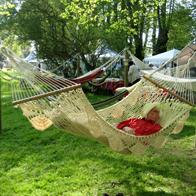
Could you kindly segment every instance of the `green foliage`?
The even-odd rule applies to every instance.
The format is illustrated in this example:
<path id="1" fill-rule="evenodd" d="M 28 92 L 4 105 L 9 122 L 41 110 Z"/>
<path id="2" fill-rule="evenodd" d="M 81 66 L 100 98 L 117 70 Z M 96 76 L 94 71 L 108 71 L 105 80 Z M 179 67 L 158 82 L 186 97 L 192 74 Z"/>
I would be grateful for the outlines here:
<path id="1" fill-rule="evenodd" d="M 112 196 L 120 192 L 127 196 L 132 195 L 195 195 L 195 191 L 196 177 L 194 172 L 196 156 L 195 157 L 194 141 L 196 108 L 194 108 L 188 121 L 182 133 L 176 138 L 169 138 L 168 142 L 163 149 L 148 152 L 142 156 L 128 156 L 119 154 L 112 151 L 99 143 L 65 133 L 53 127 L 44 132 L 39 132 L 33 129 L 27 119 L 23 116 L 21 111 L 17 108 L 13 108 L 11 104 L 10 90 L 7 83 L 2 82 L 3 120 L 3 132 L 0 136 L 0 192 L 2 196 L 7 196 L 14 195 L 18 196 L 29 195 L 55 195 L 78 196 L 88 196 L 96 195 L 100 196 L 106 192 Z"/>
<path id="2" fill-rule="evenodd" d="M 166 45 L 168 48 L 175 47 L 180 48 L 186 44 L 193 36 L 193 30 L 195 26 L 194 17 L 194 3 L 190 4 L 187 2 L 183 2 L 180 7 L 175 0 L 127 0 L 123 1 L 111 0 L 62 0 L 58 1 L 50 0 L 25 0 L 19 10 L 12 4 L 5 4 L 6 0 L 0 3 L 0 33 L 0 37 L 7 44 L 16 46 L 10 48 L 16 48 L 17 44 L 34 42 L 38 53 L 38 56 L 43 59 L 48 59 L 53 65 L 58 66 L 62 60 L 66 60 L 77 54 L 80 55 L 87 66 L 87 70 L 94 67 L 96 63 L 85 58 L 85 54 L 92 54 L 103 43 L 107 45 L 118 52 L 127 46 L 132 51 L 141 59 L 143 59 L 146 46 L 146 41 L 149 40 L 148 34 L 154 27 L 153 47 L 154 51 L 156 46 L 156 52 L 160 52 L 160 50 L 166 50 Z M 157 40 L 155 35 L 157 31 L 157 24 L 159 24 L 159 35 Z M 169 41 L 167 45 L 168 37 L 169 32 Z M 7 2 L 14 2 L 11 0 Z M 146 40 L 144 42 L 144 35 Z"/>
<path id="3" fill-rule="evenodd" d="M 100 44 L 100 42 L 107 42 L 114 50 L 121 51 L 124 47 L 128 45 L 132 48 L 133 44 L 131 40 L 132 35 L 142 35 L 141 32 L 144 27 L 141 30 L 139 25 L 144 24 L 142 17 L 148 17 L 148 14 L 151 14 L 150 8 L 153 6 L 151 1 L 132 1 L 123 2 L 107 0 L 97 1 L 98 0 L 80 1 L 76 0 L 70 1 L 65 0 L 63 1 L 56 1 L 26 0 L 22 5 L 13 22 L 14 22 L 16 26 L 15 30 L 20 39 L 27 41 L 31 40 L 35 41 L 39 53 L 41 57 L 51 59 L 55 58 L 66 59 L 77 53 L 83 55 L 87 53 L 92 53 Z M 147 21 L 146 24 L 150 25 Z"/>
<path id="4" fill-rule="evenodd" d="M 16 37 L 16 26 L 15 16 L 17 11 L 16 10 L 16 6 L 11 2 L 13 1 L 9 0 L 7 1 L 1 1 L 0 4 L 0 40 L 2 40 L 4 45 L 5 46 L 6 46 L 13 50 L 13 51 L 19 55 L 22 55 L 28 44 L 28 42 L 22 41 L 20 39 L 17 35 Z"/>
<path id="5" fill-rule="evenodd" d="M 0 4 L 0 16 L 9 16 L 12 14 L 10 13 L 13 9 L 14 8 L 15 8 L 14 4 L 12 4 L 8 2 L 7 4 L 6 2 L 6 5 L 1 4 L 3 5 Z"/>
<path id="6" fill-rule="evenodd" d="M 191 9 L 181 5 L 178 5 L 174 14 L 172 20 L 171 28 L 169 34 L 168 49 L 176 48 L 181 49 L 189 42 L 194 39 L 194 32 L 193 32 L 196 28 L 196 23 L 194 19 L 191 15 L 192 14 L 192 10 Z"/>

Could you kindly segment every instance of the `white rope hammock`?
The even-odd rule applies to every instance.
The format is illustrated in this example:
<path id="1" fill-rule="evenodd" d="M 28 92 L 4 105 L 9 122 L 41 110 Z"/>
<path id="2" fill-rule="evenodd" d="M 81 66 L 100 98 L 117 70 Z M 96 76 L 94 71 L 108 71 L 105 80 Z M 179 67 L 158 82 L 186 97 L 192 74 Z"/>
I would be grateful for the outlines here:
<path id="1" fill-rule="evenodd" d="M 139 59 L 128 50 L 127 50 L 129 55 L 130 55 L 131 58 L 135 65 L 141 70 L 150 70 L 153 68 L 150 68 L 150 66 L 146 64 Z"/>
<path id="2" fill-rule="evenodd" d="M 80 87 L 80 85 L 65 79 L 59 78 L 49 75 L 43 75 L 42 72 L 36 71 L 27 63 L 23 61 L 8 50 L 2 47 L 1 50 L 10 60 L 17 71 L 21 73 L 22 83 L 16 82 L 12 82 L 13 96 L 13 103 L 18 105 L 22 109 L 23 113 L 29 120 L 34 127 L 39 130 L 44 130 L 53 124 L 57 127 L 73 134 L 95 139 L 100 142 L 105 144 L 115 151 L 123 153 L 142 153 L 151 146 L 156 147 L 161 147 L 165 142 L 169 134 L 178 132 L 182 129 L 184 121 L 185 121 L 193 105 L 192 99 L 186 99 L 192 97 L 191 90 L 187 91 L 183 91 L 182 95 L 186 94 L 184 97 L 177 93 L 181 91 L 181 85 L 175 82 L 175 92 L 173 88 L 173 83 L 169 83 L 162 81 L 159 83 L 152 77 L 153 75 L 146 76 L 140 81 L 126 98 L 114 105 L 98 111 L 95 111 Z M 116 124 L 121 121 L 131 117 L 141 117 L 142 109 L 145 104 L 158 102 L 161 115 L 160 124 L 162 128 L 160 131 L 154 134 L 146 136 L 137 136 L 126 133 L 123 131 L 116 129 Z M 188 97 L 186 93 L 190 93 Z"/>

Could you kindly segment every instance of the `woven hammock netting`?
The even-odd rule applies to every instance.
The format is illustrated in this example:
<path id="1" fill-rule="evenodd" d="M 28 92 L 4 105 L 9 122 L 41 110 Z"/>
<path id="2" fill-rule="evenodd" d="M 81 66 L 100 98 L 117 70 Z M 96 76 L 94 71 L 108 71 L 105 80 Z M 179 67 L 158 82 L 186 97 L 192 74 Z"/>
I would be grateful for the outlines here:
<path id="1" fill-rule="evenodd" d="M 196 66 L 195 55 L 196 46 L 193 41 L 176 57 L 168 63 L 175 62 L 176 66 L 173 68 L 168 68 L 167 63 L 163 65 L 161 69 L 157 71 L 146 71 L 145 75 L 134 87 L 128 96 L 112 106 L 96 111 L 89 102 L 81 88 L 80 84 L 52 75 L 48 72 L 35 71 L 32 65 L 24 61 L 5 48 L 1 47 L 1 52 L 8 57 L 17 73 L 17 77 L 21 77 L 20 81 L 16 80 L 12 81 L 12 91 L 13 103 L 19 106 L 34 128 L 42 131 L 53 125 L 69 133 L 97 140 L 97 141 L 106 145 L 115 151 L 128 154 L 135 153 L 140 154 L 150 147 L 160 148 L 165 142 L 170 134 L 177 133 L 182 130 L 184 122 L 188 117 L 190 111 L 194 105 L 194 95 L 192 85 L 196 81 L 190 78 L 190 66 Z M 143 107 L 151 103 L 157 103 L 160 111 L 161 117 L 159 122 L 162 128 L 159 132 L 146 136 L 137 136 L 127 133 L 116 128 L 116 124 L 128 118 L 135 117 L 141 118 Z"/>
<path id="2" fill-rule="evenodd" d="M 121 60 L 121 55 L 123 54 L 124 50 L 123 50 L 113 58 L 110 59 L 105 63 L 99 67 L 94 69 L 94 70 L 88 72 L 84 74 L 83 75 L 76 78 L 71 79 L 71 81 L 78 83 L 84 84 L 83 83 L 91 81 L 97 77 L 104 73 L 104 71 L 108 70 L 110 67 L 110 71 L 112 71 L 112 65 L 114 65 Z M 107 79 L 107 76 L 106 77 Z"/>

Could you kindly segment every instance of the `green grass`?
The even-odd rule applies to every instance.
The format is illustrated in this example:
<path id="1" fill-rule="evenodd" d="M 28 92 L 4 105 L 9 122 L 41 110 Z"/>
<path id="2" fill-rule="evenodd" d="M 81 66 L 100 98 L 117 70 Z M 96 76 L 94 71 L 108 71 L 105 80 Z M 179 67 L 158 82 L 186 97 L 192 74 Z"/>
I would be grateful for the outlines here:
<path id="1" fill-rule="evenodd" d="M 16 196 L 30 195 L 41 196 L 50 195 L 81 196 L 89 196 L 102 195 L 105 191 L 112 196 L 121 191 L 125 196 L 138 195 L 196 195 L 196 159 L 194 146 L 195 130 L 196 108 L 193 109 L 183 131 L 179 135 L 171 137 L 166 145 L 160 150 L 155 150 L 148 152 L 144 156 L 126 155 L 122 155 L 114 152 L 97 142 L 74 136 L 63 132 L 53 127 L 44 132 L 39 132 L 32 128 L 30 124 L 19 109 L 12 107 L 10 93 L 7 84 L 3 83 L 2 87 L 3 129 L 0 135 L 0 196 Z M 104 97 L 94 97 L 90 94 L 90 100 L 95 102 Z"/>

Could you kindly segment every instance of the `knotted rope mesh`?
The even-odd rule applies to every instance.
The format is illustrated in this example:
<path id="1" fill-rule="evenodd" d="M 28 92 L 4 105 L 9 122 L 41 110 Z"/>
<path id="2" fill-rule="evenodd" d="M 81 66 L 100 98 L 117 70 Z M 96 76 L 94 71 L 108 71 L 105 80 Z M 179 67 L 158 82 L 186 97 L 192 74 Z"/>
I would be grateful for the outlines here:
<path id="1" fill-rule="evenodd" d="M 142 153 L 150 146 L 159 147 L 164 144 L 169 134 L 179 132 L 193 105 L 193 98 L 192 89 L 190 85 L 173 82 L 169 82 L 163 79 L 157 78 L 155 74 L 150 73 L 138 83 L 128 96 L 116 104 L 107 108 L 97 111 L 95 111 L 83 92 L 79 85 L 71 81 L 51 75 L 43 73 L 33 69 L 33 66 L 23 61 L 12 53 L 3 47 L 3 52 L 10 60 L 15 68 L 22 76 L 20 81 L 12 82 L 14 103 L 19 105 L 25 115 L 36 129 L 44 130 L 53 124 L 54 125 L 70 133 L 87 137 L 92 138 L 107 145 L 114 150 L 123 153 Z M 137 136 L 126 133 L 120 130 L 116 129 L 116 124 L 121 121 L 131 117 L 136 117 L 141 118 L 142 110 L 145 104 L 158 102 L 161 115 L 160 125 L 163 127 L 158 133 L 146 136 Z M 162 72 L 157 72 L 158 75 Z"/>

